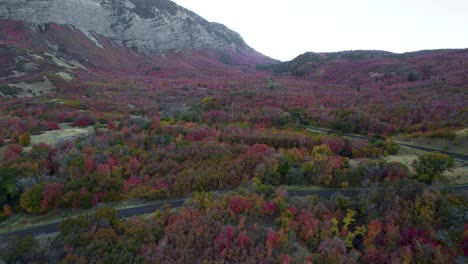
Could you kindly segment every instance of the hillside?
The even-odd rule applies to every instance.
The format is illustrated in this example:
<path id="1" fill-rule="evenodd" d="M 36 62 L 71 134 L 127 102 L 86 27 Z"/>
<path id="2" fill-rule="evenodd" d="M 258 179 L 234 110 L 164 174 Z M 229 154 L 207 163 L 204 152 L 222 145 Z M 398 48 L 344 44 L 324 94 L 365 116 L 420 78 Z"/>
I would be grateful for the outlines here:
<path id="1" fill-rule="evenodd" d="M 80 86 L 83 79 L 105 77 L 112 75 L 127 75 L 160 77 L 165 76 L 190 76 L 194 74 L 216 75 L 222 73 L 250 71 L 259 63 L 272 63 L 276 61 L 257 52 L 248 46 L 239 34 L 218 23 L 211 23 L 168 0 L 152 1 L 100 1 L 92 0 L 70 1 L 37 0 L 33 1 L 19 1 L 2 0 L 0 4 L 0 53 L 2 60 L 0 76 L 1 93 L 5 96 L 29 97 L 56 91 L 65 86 Z M 81 81 L 70 82 L 73 78 Z"/>
<path id="2" fill-rule="evenodd" d="M 378 88 L 395 85 L 403 85 L 410 82 L 426 85 L 441 85 L 456 86 L 463 88 L 468 88 L 468 50 L 433 50 L 413 52 L 398 54 L 382 51 L 349 51 L 330 53 L 305 53 L 290 61 L 281 63 L 272 67 L 275 74 L 289 74 L 313 81 L 354 85 L 356 88 L 361 86 Z"/>

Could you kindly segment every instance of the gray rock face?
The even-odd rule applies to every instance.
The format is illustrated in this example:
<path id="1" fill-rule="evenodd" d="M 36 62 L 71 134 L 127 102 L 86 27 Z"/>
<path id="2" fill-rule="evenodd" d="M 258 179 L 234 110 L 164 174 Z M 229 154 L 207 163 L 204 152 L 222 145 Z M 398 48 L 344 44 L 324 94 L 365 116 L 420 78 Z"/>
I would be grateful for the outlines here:
<path id="1" fill-rule="evenodd" d="M 103 35 L 128 47 L 133 47 L 144 52 L 155 52 L 173 50 L 202 49 L 206 48 L 215 49 L 250 49 L 243 40 L 239 34 L 220 24 L 209 22 L 192 12 L 168 0 L 0 0 L 0 18 L 23 21 L 36 25 L 44 25 L 51 22 L 70 25 L 84 32 L 95 32 Z"/>

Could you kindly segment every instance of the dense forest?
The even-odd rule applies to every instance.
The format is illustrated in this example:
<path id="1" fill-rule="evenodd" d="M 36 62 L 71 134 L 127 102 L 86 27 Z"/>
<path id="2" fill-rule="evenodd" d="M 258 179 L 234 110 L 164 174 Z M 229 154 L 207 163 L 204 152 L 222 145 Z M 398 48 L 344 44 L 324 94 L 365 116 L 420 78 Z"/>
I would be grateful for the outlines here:
<path id="1" fill-rule="evenodd" d="M 391 263 L 455 262 L 458 256 L 467 255 L 466 196 L 448 193 L 440 188 L 442 172 L 453 166 L 453 159 L 442 154 L 430 153 L 421 156 L 410 168 L 398 162 L 388 162 L 381 157 L 398 152 L 399 146 L 382 136 L 375 136 L 367 141 L 348 139 L 338 134 L 322 134 L 308 131 L 301 127 L 289 128 L 257 126 L 246 122 L 224 123 L 197 123 L 145 115 L 126 115 L 115 112 L 96 112 L 76 110 L 84 106 L 73 101 L 55 102 L 37 102 L 6 105 L 5 111 L 21 117 L 3 119 L 7 141 L 0 168 L 2 176 L 2 221 L 21 212 L 40 215 L 67 208 L 78 210 L 88 209 L 100 204 L 131 199 L 148 200 L 162 200 L 178 197 L 190 197 L 185 206 L 178 209 L 165 209 L 150 215 L 120 220 L 113 208 L 104 208 L 94 213 L 63 221 L 59 227 L 60 235 L 41 243 L 31 237 L 11 237 L 1 251 L 7 262 L 61 261 L 68 263 L 106 262 L 111 263 L 146 262 L 161 263 L 194 262 L 301 263 Z M 29 146 L 37 131 L 61 128 L 64 121 L 72 128 L 88 127 L 93 133 L 85 137 L 61 140 L 54 145 L 42 143 Z M 298 185 L 331 188 L 364 188 L 368 190 L 352 197 L 334 194 L 330 197 L 309 196 L 299 197 L 285 187 Z"/>
<path id="2" fill-rule="evenodd" d="M 467 145 L 468 50 L 425 51 L 398 55 L 380 51 L 355 51 L 323 54 L 307 53 L 290 62 L 278 63 L 252 50 L 223 51 L 201 50 L 148 54 L 120 45 L 98 34 L 87 35 L 73 27 L 52 23 L 35 28 L 18 21 L 0 19 L 0 263 L 376 263 L 466 263 L 468 254 L 467 162 L 448 155 L 452 149 L 444 145 L 434 151 L 415 150 L 399 143 L 398 138 L 420 139 L 425 142 L 442 142 L 460 149 Z M 153 212 L 126 218 L 119 217 L 119 210 L 128 206 L 138 208 L 155 202 L 169 204 Z M 56 233 L 17 235 L 11 233 L 58 222 Z M 182 206 L 168 206 L 174 200 L 181 201 Z M 450 174 L 456 167 L 458 175 Z"/>
<path id="3" fill-rule="evenodd" d="M 385 185 L 385 192 L 375 190 L 351 199 L 337 194 L 325 200 L 317 196 L 291 197 L 281 188 L 267 192 L 260 182 L 252 184 L 249 188 L 221 195 L 196 191 L 187 206 L 178 210 L 163 209 L 148 216 L 120 220 L 112 208 L 101 209 L 94 214 L 63 221 L 59 227 L 60 233 L 46 244 L 41 245 L 32 237 L 10 238 L 8 246 L 2 249 L 6 262 L 40 262 L 85 263 L 93 262 L 106 263 L 311 263 L 455 263 L 459 255 L 467 254 L 466 196 L 451 195 L 409 180 Z"/>

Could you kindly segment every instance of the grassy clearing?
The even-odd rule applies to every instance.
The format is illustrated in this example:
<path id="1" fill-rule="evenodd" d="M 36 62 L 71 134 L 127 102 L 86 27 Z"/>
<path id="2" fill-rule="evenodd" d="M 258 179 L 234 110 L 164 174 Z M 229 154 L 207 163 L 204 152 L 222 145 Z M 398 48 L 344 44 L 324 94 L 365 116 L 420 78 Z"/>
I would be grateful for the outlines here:
<path id="1" fill-rule="evenodd" d="M 64 80 L 67 81 L 71 81 L 75 78 L 70 74 L 65 72 L 59 72 L 55 74 L 59 76 Z"/>
<path id="2" fill-rule="evenodd" d="M 59 142 L 66 140 L 73 140 L 79 138 L 84 138 L 94 134 L 94 127 L 90 126 L 85 128 L 79 128 L 71 127 L 69 123 L 60 124 L 60 130 L 55 130 L 47 131 L 41 134 L 37 135 L 31 135 L 31 139 L 29 147 L 24 147 L 23 150 L 24 152 L 28 152 L 32 149 L 34 145 L 36 145 L 40 143 L 44 143 L 53 146 Z M 0 157 L 3 152 L 7 145 L 0 147 Z M 6 142 L 10 141 L 6 138 Z"/>
<path id="3" fill-rule="evenodd" d="M 31 140 L 32 144 L 36 144 L 42 142 L 53 145 L 59 141 L 68 139 L 73 138 L 86 137 L 90 135 L 92 130 L 92 128 L 85 128 L 87 129 L 79 128 L 66 128 L 68 129 L 56 130 L 48 131 L 42 134 L 34 136 L 31 136 Z"/>
<path id="4" fill-rule="evenodd" d="M 468 184 L 468 166 L 466 165 L 461 167 L 457 167 L 450 171 L 444 172 L 442 180 L 446 181 L 446 184 L 451 185 L 461 185 Z"/>
<path id="5" fill-rule="evenodd" d="M 439 150 L 461 154 L 467 154 L 468 144 L 468 128 L 464 128 L 459 130 L 453 131 L 452 130 L 454 137 L 450 139 L 446 138 L 432 138 L 424 136 L 409 136 L 401 135 L 394 137 L 395 142 L 407 144 Z"/>
<path id="6" fill-rule="evenodd" d="M 455 185 L 468 184 L 468 162 L 459 160 L 456 160 L 455 164 L 455 168 L 449 171 L 444 172 L 442 179 L 445 184 L 451 185 Z M 417 159 L 420 154 L 425 153 L 424 151 L 412 149 L 407 147 L 401 147 L 398 155 L 394 155 L 388 156 L 384 158 L 387 162 L 399 162 L 407 166 L 410 170 L 410 171 L 414 173 L 414 171 L 412 167 L 412 163 Z"/>
<path id="7" fill-rule="evenodd" d="M 25 82 L 8 84 L 8 86 L 12 89 L 16 89 L 15 94 L 10 94 L 21 98 L 24 97 L 31 97 L 40 96 L 52 93 L 55 91 L 55 87 L 51 81 L 50 81 L 45 75 L 43 79 L 44 80 L 31 83 L 27 83 Z"/>

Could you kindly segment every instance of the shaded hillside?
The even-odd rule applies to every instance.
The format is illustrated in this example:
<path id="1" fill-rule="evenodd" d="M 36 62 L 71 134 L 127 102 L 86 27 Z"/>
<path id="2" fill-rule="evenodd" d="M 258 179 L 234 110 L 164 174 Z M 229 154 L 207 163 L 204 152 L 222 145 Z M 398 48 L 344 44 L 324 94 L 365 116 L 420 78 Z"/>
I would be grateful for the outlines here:
<path id="1" fill-rule="evenodd" d="M 304 78 L 308 80 L 332 83 L 349 84 L 357 87 L 363 85 L 373 87 L 379 87 L 409 82 L 420 82 L 426 84 L 442 83 L 456 86 L 467 87 L 468 83 L 468 50 L 435 50 L 431 51 L 423 51 L 400 54 L 396 54 L 383 51 L 349 51 L 330 53 L 305 53 L 290 61 L 281 63 L 272 69 L 275 74 L 284 74 L 296 76 Z"/>
<path id="2" fill-rule="evenodd" d="M 80 31 L 69 25 L 59 25 L 55 23 L 49 23 L 41 27 L 16 21 L 0 19 L 0 51 L 2 66 L 0 70 L 0 92 L 6 96 L 39 96 L 39 93 L 18 90 L 18 84 L 24 83 L 35 84 L 41 82 L 46 78 L 58 88 L 65 86 L 70 87 L 75 87 L 87 82 L 91 78 L 109 78 L 109 76 L 127 76 L 134 75 L 140 78 L 149 77 L 168 77 L 206 75 L 212 76 L 233 74 L 237 76 L 244 72 L 253 72 L 256 64 L 274 61 L 250 49 L 213 49 L 209 48 L 195 49 L 190 49 L 182 51 L 170 50 L 162 54 L 153 54 L 143 53 L 138 50 L 126 47 L 115 41 L 100 34 Z M 60 78 L 59 73 L 65 73 L 73 77 L 73 81 Z"/>

